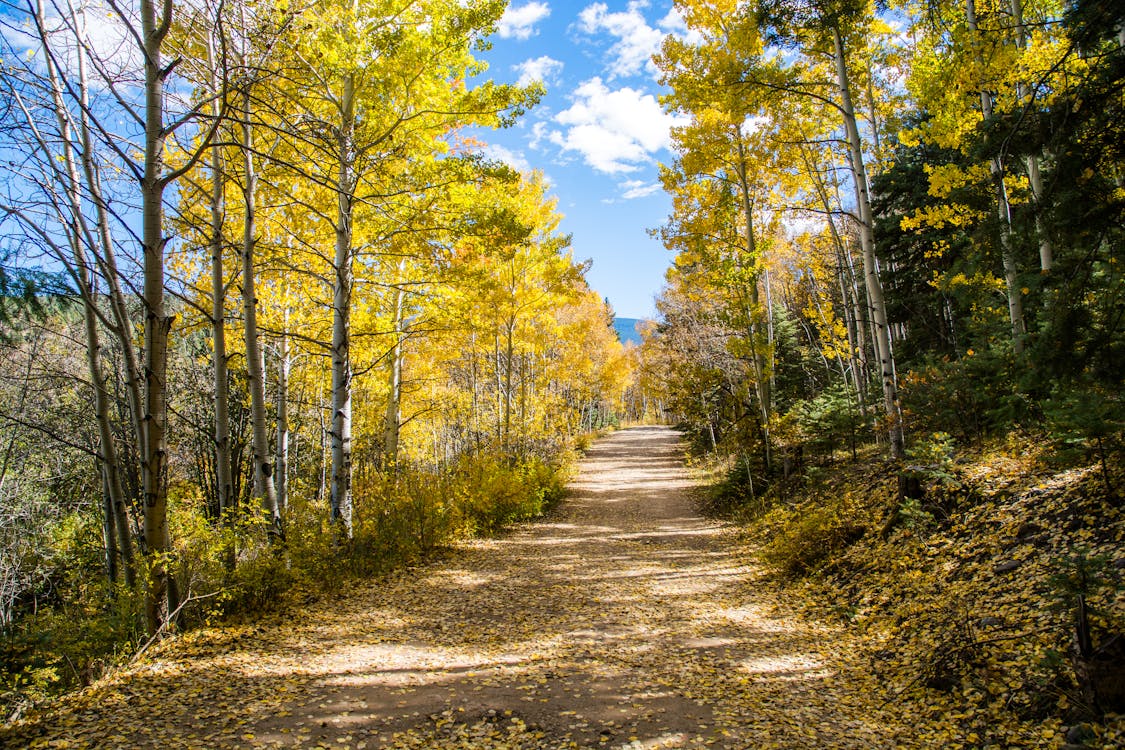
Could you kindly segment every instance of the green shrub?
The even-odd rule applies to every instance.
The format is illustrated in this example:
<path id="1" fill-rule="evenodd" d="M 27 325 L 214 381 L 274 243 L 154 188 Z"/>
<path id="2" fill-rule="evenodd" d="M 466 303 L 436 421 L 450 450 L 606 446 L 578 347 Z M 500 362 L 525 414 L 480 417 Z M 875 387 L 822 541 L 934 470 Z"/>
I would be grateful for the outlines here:
<path id="1" fill-rule="evenodd" d="M 859 412 L 854 395 L 843 385 L 834 384 L 815 397 L 795 402 L 786 415 L 793 422 L 802 443 L 818 448 L 829 455 L 838 447 L 845 445 L 855 454 L 857 435 L 866 434 L 864 418 Z"/>
<path id="2" fill-rule="evenodd" d="M 953 435 L 959 442 L 979 444 L 985 437 L 1001 433 L 1016 424 L 1026 424 L 1033 415 L 1034 407 L 1028 395 L 1020 387 L 1018 363 L 1010 352 L 990 350 L 981 352 L 971 350 L 957 359 L 943 358 L 921 363 L 905 374 L 901 380 L 900 394 L 908 433 L 946 432 Z"/>
<path id="3" fill-rule="evenodd" d="M 20 619 L 0 635 L 0 709 L 5 719 L 26 706 L 40 702 L 61 692 L 85 685 L 98 678 L 124 654 L 131 654 L 143 637 L 141 625 L 142 602 L 140 596 L 121 587 L 111 587 L 101 578 L 95 578 L 85 586 L 79 599 L 53 602 Z"/>
<path id="4" fill-rule="evenodd" d="M 765 511 L 768 506 L 768 500 L 764 495 L 767 486 L 764 479 L 753 475 L 753 467 L 748 458 L 737 456 L 720 480 L 709 487 L 703 503 L 703 512 L 723 517 L 732 517 L 739 523 L 748 523 Z"/>
<path id="5" fill-rule="evenodd" d="M 955 459 L 956 444 L 952 436 L 942 431 L 918 438 L 906 452 L 907 464 L 903 467 L 899 476 L 899 504 L 895 517 L 888 520 L 888 524 L 884 529 L 885 535 L 898 523 L 909 529 L 920 530 L 928 528 L 938 522 L 944 522 L 961 502 L 973 498 L 974 494 L 959 474 Z"/>
<path id="6" fill-rule="evenodd" d="M 1091 454 L 1097 458 L 1106 490 L 1112 494 L 1117 491 L 1110 470 L 1110 456 L 1121 448 L 1125 427 L 1125 406 L 1119 393 L 1095 384 L 1085 383 L 1070 383 L 1065 385 L 1060 384 L 1045 409 L 1048 427 L 1058 449 L 1057 454 L 1061 460 L 1071 460 Z"/>

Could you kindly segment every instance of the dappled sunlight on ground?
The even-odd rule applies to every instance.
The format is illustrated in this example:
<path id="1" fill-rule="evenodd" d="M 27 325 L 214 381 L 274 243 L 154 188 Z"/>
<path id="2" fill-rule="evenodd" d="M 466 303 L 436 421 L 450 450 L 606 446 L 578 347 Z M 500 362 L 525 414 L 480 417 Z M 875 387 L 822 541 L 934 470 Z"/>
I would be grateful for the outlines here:
<path id="1" fill-rule="evenodd" d="M 287 620 L 229 631 L 223 644 L 191 643 L 171 649 L 151 665 L 103 683 L 98 701 L 88 695 L 42 727 L 49 737 L 68 730 L 78 746 L 439 748 L 690 747 L 890 747 L 906 743 L 888 716 L 872 716 L 837 693 L 838 664 L 821 651 L 825 631 L 788 618 L 742 555 L 734 533 L 693 513 L 693 482 L 682 467 L 678 436 L 665 428 L 639 428 L 617 433 L 592 448 L 566 501 L 556 515 L 502 538 L 468 543 L 441 562 L 371 583 L 343 600 L 322 603 Z M 72 730 L 99 709 L 115 712 L 115 735 L 93 738 Z"/>

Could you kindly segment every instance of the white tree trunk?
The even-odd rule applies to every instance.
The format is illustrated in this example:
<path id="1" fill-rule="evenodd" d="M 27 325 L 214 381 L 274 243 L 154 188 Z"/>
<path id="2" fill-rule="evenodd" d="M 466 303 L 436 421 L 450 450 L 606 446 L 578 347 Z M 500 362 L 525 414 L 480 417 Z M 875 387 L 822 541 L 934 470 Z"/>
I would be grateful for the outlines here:
<path id="1" fill-rule="evenodd" d="M 173 7 L 171 0 L 164 0 L 159 17 L 153 0 L 140 0 L 141 33 L 144 52 L 144 82 L 145 113 L 143 177 L 141 181 L 142 213 L 143 282 L 142 297 L 145 319 L 145 389 L 142 479 L 144 508 L 144 538 L 150 563 L 146 608 L 148 632 L 156 634 L 179 605 L 179 595 L 169 562 L 170 544 L 167 516 L 168 466 L 167 431 L 167 356 L 173 317 L 167 314 L 165 304 L 165 251 L 163 195 L 167 182 L 164 174 L 166 139 L 163 93 L 164 80 L 168 72 L 163 68 L 163 43 L 171 26 Z"/>
<path id="2" fill-rule="evenodd" d="M 216 501 L 220 514 L 228 514 L 235 504 L 230 435 L 228 359 L 225 334 L 226 298 L 226 282 L 223 257 L 224 251 L 225 177 L 221 147 L 213 146 L 211 150 L 211 233 L 210 242 L 212 286 L 212 314 L 211 318 L 213 349 L 215 465 L 216 485 Z M 217 77 L 213 35 L 208 35 L 208 61 L 211 72 L 211 85 L 214 93 L 220 89 Z M 217 99 L 212 104 L 212 117 L 220 117 L 220 105 Z"/>
<path id="3" fill-rule="evenodd" d="M 902 421 L 898 400 L 895 370 L 891 348 L 883 289 L 876 264 L 873 227 L 868 184 L 861 142 L 849 85 L 845 52 L 839 29 L 834 27 L 833 32 L 837 78 L 841 99 L 840 103 L 848 138 L 851 164 L 856 186 L 856 198 L 859 217 L 859 229 L 864 265 L 865 284 L 874 328 L 876 355 L 879 360 L 884 399 L 884 408 L 888 422 L 888 434 L 892 458 L 899 459 L 904 456 Z"/>
<path id="4" fill-rule="evenodd" d="M 267 433 L 266 418 L 264 358 L 257 323 L 256 275 L 254 264 L 256 237 L 256 194 L 257 178 L 253 152 L 253 135 L 250 121 L 249 96 L 247 91 L 244 100 L 241 147 L 243 158 L 243 188 L 244 210 L 242 253 L 242 270 L 244 334 L 248 382 L 251 398 L 252 456 L 254 492 L 261 502 L 269 524 L 270 538 L 282 535 L 282 523 L 274 481 L 274 464 Z"/>
<path id="5" fill-rule="evenodd" d="M 289 441 L 290 435 L 288 401 L 288 385 L 290 370 L 292 363 L 287 333 L 283 330 L 279 344 L 279 352 L 276 415 L 277 421 L 276 470 L 276 482 L 277 502 L 279 510 L 284 513 L 288 504 L 288 468 L 290 449 Z M 289 313 L 287 307 L 284 314 L 284 323 L 287 330 Z"/>
<path id="6" fill-rule="evenodd" d="M 761 351 L 762 346 L 758 320 L 760 304 L 758 288 L 758 275 L 755 269 L 748 284 L 749 300 L 744 306 L 748 322 L 748 332 L 750 340 L 752 365 L 754 374 L 754 386 L 759 408 L 764 463 L 767 473 L 772 469 L 772 451 L 770 427 L 772 398 L 771 391 L 772 374 L 769 370 L 766 360 L 767 355 Z M 756 265 L 758 261 L 758 252 L 754 233 L 753 206 L 750 191 L 747 162 L 740 128 L 736 132 L 738 155 L 738 161 L 736 165 L 743 216 L 744 242 L 744 251 L 749 263 Z M 741 270 L 743 264 L 739 261 L 738 266 Z M 773 343 L 767 340 L 766 347 Z M 740 278 L 740 290 L 743 285 Z"/>
<path id="7" fill-rule="evenodd" d="M 1011 211 L 1004 178 L 1004 167 L 998 156 L 990 159 L 990 173 L 995 184 L 999 225 L 1002 262 L 1007 294 L 1013 349 L 1018 355 L 1023 349 L 1023 342 L 1026 331 L 1022 303 L 1022 293 L 1018 278 L 1018 267 L 1012 246 Z M 966 17 L 968 29 L 974 37 L 974 46 L 978 28 L 975 10 L 975 0 L 966 0 Z M 979 93 L 981 104 L 982 116 L 985 121 L 991 119 L 993 112 L 992 97 L 989 91 L 982 87 Z"/>
<path id="8" fill-rule="evenodd" d="M 352 374 L 350 354 L 350 317 L 353 276 L 352 219 L 355 183 L 354 166 L 354 77 L 348 74 L 345 78 L 339 107 L 341 117 L 338 139 L 337 210 L 334 273 L 332 360 L 332 416 L 330 433 L 332 460 L 331 483 L 331 521 L 340 524 L 342 535 L 349 539 L 352 535 L 352 498 L 351 491 L 352 469 Z"/>
<path id="9" fill-rule="evenodd" d="M 1053 266 L 1053 245 L 1041 212 L 1042 206 L 1043 187 L 1039 166 L 1039 155 L 1030 153 L 1026 159 L 1030 187 L 1034 203 L 1036 232 L 1039 240 L 1040 268 L 1043 273 L 1049 273 Z M 1027 47 L 1027 30 L 1024 22 L 1022 0 L 1010 0 L 1010 7 L 1017 37 L 1017 46 L 1022 52 Z M 1028 98 L 1030 93 L 1027 85 L 1022 78 L 1017 82 L 1017 97 L 1021 103 Z"/>
<path id="10" fill-rule="evenodd" d="M 397 473 L 397 468 L 401 419 L 402 374 L 404 352 L 403 309 L 405 293 L 401 287 L 396 287 L 394 294 L 393 323 L 392 335 L 394 339 L 389 356 L 388 381 L 388 400 L 384 423 L 384 466 L 393 473 Z"/>
<path id="11" fill-rule="evenodd" d="M 855 286 L 846 282 L 850 268 L 848 264 L 846 246 L 832 215 L 832 207 L 820 173 L 810 157 L 806 146 L 802 143 L 800 150 L 807 171 L 814 183 L 836 251 L 837 261 L 837 279 L 840 290 L 849 347 L 849 364 L 858 407 L 861 414 L 866 415 L 866 364 L 860 365 L 860 356 L 865 345 L 858 315 L 859 302 L 855 294 L 849 295 L 848 290 Z M 845 387 L 848 380 L 845 376 Z"/>
<path id="12" fill-rule="evenodd" d="M 40 137 L 39 144 L 45 158 L 51 161 L 61 158 L 64 171 L 63 187 L 70 219 L 67 223 L 72 260 L 61 258 L 72 270 L 83 303 L 87 367 L 93 394 L 94 416 L 99 438 L 99 470 L 102 476 L 104 527 L 107 574 L 112 583 L 118 576 L 118 555 L 123 563 L 125 581 L 130 588 L 136 583 L 131 529 L 128 522 L 126 496 L 122 479 L 122 468 L 110 419 L 109 406 L 112 399 L 107 386 L 108 377 L 102 365 L 102 349 L 98 324 L 99 316 L 94 272 L 84 243 L 95 242 L 83 212 L 82 198 L 83 186 L 74 151 L 81 151 L 83 146 L 74 140 L 70 114 L 64 100 L 62 74 L 54 64 L 54 59 L 48 51 L 48 40 L 44 35 L 40 40 L 43 46 L 59 138 L 60 153 L 53 153 L 49 144 Z M 79 74 L 80 108 L 85 104 L 86 89 L 84 53 L 79 43 L 77 47 Z M 38 29 L 46 29 L 46 14 L 41 1 L 36 6 Z"/>

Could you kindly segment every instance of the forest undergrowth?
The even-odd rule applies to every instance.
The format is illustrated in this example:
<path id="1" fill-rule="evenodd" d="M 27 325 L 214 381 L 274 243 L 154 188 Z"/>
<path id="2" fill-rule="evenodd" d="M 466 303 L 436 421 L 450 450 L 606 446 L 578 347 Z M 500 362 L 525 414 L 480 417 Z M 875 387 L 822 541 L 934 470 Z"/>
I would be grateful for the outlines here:
<path id="1" fill-rule="evenodd" d="M 532 459 L 517 462 L 481 455 L 441 474 L 404 469 L 398 476 L 359 483 L 353 539 L 345 540 L 327 519 L 322 503 L 297 492 L 288 510 L 285 539 L 263 547 L 263 520 L 257 512 L 242 511 L 235 523 L 209 523 L 199 509 L 202 500 L 188 493 L 174 493 L 171 521 L 176 537 L 177 578 L 181 581 L 185 599 L 173 625 L 151 640 L 139 628 L 140 595 L 119 586 L 113 596 L 90 589 L 101 581 L 73 590 L 69 582 L 97 563 L 96 530 L 79 526 L 65 530 L 74 537 L 66 546 L 71 555 L 56 561 L 52 574 L 56 593 L 0 636 L 0 719 L 11 721 L 35 706 L 96 681 L 107 672 L 135 660 L 146 648 L 173 633 L 190 631 L 219 622 L 252 622 L 344 592 L 359 581 L 393 572 L 430 558 L 458 540 L 496 534 L 508 525 L 540 515 L 557 503 L 572 469 L 574 452 L 566 449 L 550 460 Z M 587 445 L 590 438 L 581 438 L 576 445 Z"/>
<path id="2" fill-rule="evenodd" d="M 857 635 L 858 651 L 847 657 L 866 664 L 884 690 L 876 699 L 884 707 L 897 706 L 901 715 L 919 717 L 920 745 L 936 747 L 1125 746 L 1125 545 L 1124 475 L 1119 460 L 1059 466 L 1045 446 L 1026 436 L 955 454 L 940 434 L 913 451 L 905 471 L 875 455 L 840 458 L 804 470 L 755 497 L 739 483 L 719 483 L 711 496 L 714 509 L 729 514 L 743 526 L 749 544 L 775 572 L 789 599 L 811 617 L 842 622 Z"/>

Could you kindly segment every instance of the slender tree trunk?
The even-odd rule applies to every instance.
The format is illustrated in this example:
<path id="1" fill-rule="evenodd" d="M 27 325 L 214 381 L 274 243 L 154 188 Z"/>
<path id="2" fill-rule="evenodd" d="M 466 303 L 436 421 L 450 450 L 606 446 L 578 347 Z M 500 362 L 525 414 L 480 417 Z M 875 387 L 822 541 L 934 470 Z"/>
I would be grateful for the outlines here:
<path id="1" fill-rule="evenodd" d="M 316 495 L 317 502 L 329 495 L 329 468 L 331 460 L 331 448 L 329 436 L 331 429 L 331 418 L 325 418 L 325 409 L 318 405 L 317 412 L 319 420 L 320 434 L 320 448 L 319 452 L 320 462 L 319 480 Z"/>
<path id="2" fill-rule="evenodd" d="M 758 289 L 758 272 L 755 268 L 748 285 L 750 296 L 749 305 L 745 305 L 748 319 L 755 392 L 758 400 L 765 471 L 771 472 L 772 454 L 770 423 L 772 399 L 770 386 L 772 376 L 765 361 L 766 356 L 760 334 L 758 321 L 760 305 Z M 744 221 L 744 249 L 749 262 L 755 266 L 758 262 L 758 251 L 754 234 L 753 207 L 749 186 L 748 167 L 740 127 L 736 132 L 739 160 L 736 166 Z M 769 347 L 772 342 L 767 341 L 764 346 Z M 742 264 L 738 263 L 740 271 Z"/>
<path id="3" fill-rule="evenodd" d="M 1039 165 L 1040 159 L 1038 154 L 1029 154 L 1026 159 L 1030 187 L 1034 204 L 1036 233 L 1039 240 L 1040 268 L 1042 273 L 1049 273 L 1053 266 L 1053 246 L 1042 211 L 1043 188 Z M 1023 16 L 1022 0 L 1009 0 L 1013 21 L 1016 29 L 1018 49 L 1022 52 L 1027 48 L 1027 31 Z M 1017 98 L 1022 103 L 1030 97 L 1029 88 L 1021 77 L 1017 84 Z"/>
<path id="4" fill-rule="evenodd" d="M 863 296 L 866 292 L 865 287 L 862 291 L 857 278 L 854 259 L 849 244 L 845 243 L 842 248 L 846 265 L 848 284 L 851 291 L 852 307 L 856 333 L 856 348 L 859 370 L 857 374 L 860 383 L 859 387 L 864 396 L 865 407 L 864 412 L 866 417 L 866 408 L 869 379 L 871 370 L 868 345 L 868 336 L 871 329 L 868 312 L 870 305 L 866 304 Z"/>
<path id="5" fill-rule="evenodd" d="M 850 263 L 845 243 L 834 221 L 830 201 L 821 176 L 809 155 L 807 147 L 803 143 L 800 148 L 806 170 L 813 180 L 821 204 L 825 212 L 826 222 L 836 250 L 838 268 L 837 275 L 846 325 L 849 348 L 849 360 L 857 401 L 857 406 L 861 414 L 866 415 L 866 362 L 861 366 L 858 357 L 862 357 L 866 345 L 858 315 L 860 305 L 858 294 L 848 295 L 848 289 L 855 287 L 853 275 L 850 284 L 846 280 L 850 273 Z M 849 297 L 854 304 L 849 304 Z"/>
<path id="6" fill-rule="evenodd" d="M 878 165 L 882 157 L 882 151 L 878 113 L 877 100 L 874 90 L 874 66 L 872 58 L 868 58 L 866 62 L 866 70 L 867 74 L 865 91 L 866 95 L 871 128 L 871 141 L 872 151 Z"/>
<path id="7" fill-rule="evenodd" d="M 1049 273 L 1053 267 L 1053 245 L 1046 222 L 1042 214 L 1043 206 L 1042 200 L 1044 191 L 1039 166 L 1040 161 L 1038 155 L 1028 155 L 1027 160 L 1029 183 L 1035 205 L 1035 222 L 1037 234 L 1039 238 L 1040 264 L 1041 273 Z"/>
<path id="8" fill-rule="evenodd" d="M 94 408 L 100 446 L 99 465 L 103 479 L 107 535 L 107 555 L 112 561 L 109 572 L 111 580 L 116 580 L 118 555 L 123 563 L 125 583 L 131 588 L 135 586 L 135 567 L 131 532 L 128 521 L 126 495 L 121 477 L 121 464 L 110 420 L 110 396 L 107 385 L 108 378 L 101 364 L 101 344 L 97 326 L 96 297 L 92 288 L 88 268 L 83 268 L 84 257 L 78 256 L 80 280 L 85 309 L 85 328 L 87 343 L 87 362 L 94 398 Z"/>
<path id="9" fill-rule="evenodd" d="M 266 422 L 265 379 L 264 355 L 261 347 L 257 321 L 256 275 L 254 260 L 256 240 L 256 194 L 257 178 L 253 152 L 253 135 L 250 121 L 249 92 L 244 95 L 241 147 L 243 158 L 243 184 L 244 214 L 242 252 L 242 268 L 244 335 L 248 382 L 251 399 L 251 413 L 254 492 L 261 502 L 269 524 L 270 539 L 283 536 L 282 523 L 274 481 L 274 463 L 269 443 Z"/>
<path id="10" fill-rule="evenodd" d="M 221 147 L 213 146 L 211 150 L 211 234 L 210 241 L 212 288 L 212 315 L 211 319 L 213 348 L 215 463 L 216 501 L 220 514 L 230 516 L 227 520 L 234 522 L 230 512 L 235 504 L 230 432 L 228 357 L 226 343 L 226 281 L 224 263 L 225 174 Z M 213 34 L 208 36 L 208 61 L 212 72 L 211 89 L 218 91 Z M 216 100 L 212 105 L 212 117 L 220 116 L 220 103 Z"/>
<path id="11" fill-rule="evenodd" d="M 77 220 L 82 224 L 82 235 L 89 240 L 94 252 L 94 262 L 107 284 L 112 323 L 105 323 L 120 344 L 126 373 L 125 386 L 130 417 L 137 449 L 143 459 L 145 447 L 143 402 L 141 389 L 142 379 L 135 346 L 133 326 L 121 288 L 117 269 L 108 208 L 102 193 L 90 125 L 89 86 L 87 72 L 85 26 L 84 14 L 78 12 L 73 18 L 77 43 L 75 48 L 78 76 L 80 155 L 87 194 L 95 208 L 97 236 L 96 242 L 91 236 L 80 208 L 76 209 Z M 124 560 L 127 581 L 134 582 L 133 535 L 129 520 L 126 494 L 123 489 L 114 502 L 114 516 L 118 539 L 117 546 Z M 87 286 L 93 289 L 93 267 L 80 261 L 87 270 L 89 282 Z M 118 481 L 123 483 L 124 467 L 118 458 Z M 77 185 L 76 170 L 72 170 L 71 182 Z M 61 116 L 63 108 L 60 100 L 55 105 Z M 38 12 L 43 17 L 43 5 L 39 3 Z"/>
<path id="12" fill-rule="evenodd" d="M 510 319 L 506 324 L 505 359 L 503 408 L 504 412 L 503 417 L 502 446 L 506 454 L 510 447 L 510 438 L 512 403 L 513 358 L 514 352 L 514 337 L 515 319 Z"/>
<path id="13" fill-rule="evenodd" d="M 1012 245 L 1011 210 L 1004 179 L 1004 167 L 999 157 L 993 157 L 990 161 L 990 170 L 996 191 L 1002 262 L 1007 294 L 1011 332 L 1014 351 L 1019 355 L 1023 350 L 1023 342 L 1026 332 L 1022 303 L 1022 294 L 1017 263 Z M 991 119 L 993 114 L 992 95 L 983 85 L 979 93 L 983 120 L 987 121 Z M 978 29 L 975 7 L 975 0 L 966 0 L 966 17 L 968 29 L 973 36 L 975 46 Z"/>
<path id="14" fill-rule="evenodd" d="M 291 356 L 289 346 L 289 338 L 283 330 L 279 343 L 278 379 L 276 399 L 277 435 L 276 458 L 276 484 L 277 502 L 279 510 L 284 514 L 288 503 L 288 467 L 290 455 L 289 439 L 290 435 L 288 396 L 288 386 L 291 364 Z M 284 313 L 284 324 L 287 331 L 289 311 L 287 306 Z"/>
<path id="15" fill-rule="evenodd" d="M 81 146 L 79 150 L 88 198 L 95 208 L 97 235 L 94 263 L 107 284 L 112 323 L 105 322 L 121 346 L 126 374 L 125 385 L 131 420 L 138 451 L 143 457 L 145 446 L 143 382 L 134 339 L 135 332 L 124 294 L 120 284 L 107 201 L 103 196 L 90 123 L 90 106 L 86 51 L 91 45 L 86 36 L 84 12 L 76 12 L 72 18 L 76 37 L 75 60 L 77 64 L 79 105 L 78 124 Z M 45 18 L 43 6 L 40 2 L 37 9 L 40 17 Z M 84 228 L 82 233 L 88 236 L 88 230 Z M 57 104 L 60 114 L 63 105 Z"/>
<path id="16" fill-rule="evenodd" d="M 857 341 L 858 325 L 848 293 L 848 286 L 845 280 L 844 260 L 841 256 L 841 248 L 837 245 L 837 280 L 839 287 L 849 349 L 849 368 L 851 372 L 852 385 L 855 390 L 857 408 L 860 414 L 866 415 L 866 397 L 864 385 L 865 378 L 861 376 L 860 368 L 857 356 Z"/>
<path id="17" fill-rule="evenodd" d="M 141 0 L 140 9 L 145 60 L 145 109 L 144 172 L 141 184 L 142 205 L 143 289 L 142 293 L 145 316 L 145 399 L 142 479 L 144 503 L 144 535 L 149 563 L 148 596 L 146 602 L 146 619 L 149 632 L 155 634 L 178 608 L 179 595 L 168 557 L 171 553 L 167 516 L 168 458 L 166 433 L 167 425 L 167 356 L 173 317 L 166 313 L 164 291 L 165 269 L 164 265 L 165 239 L 163 232 L 164 159 L 166 136 L 163 105 L 163 88 L 166 72 L 162 60 L 163 43 L 171 25 L 172 3 L 168 0 L 162 4 L 162 16 L 158 18 L 154 0 Z"/>
<path id="18" fill-rule="evenodd" d="M 470 423 L 472 445 L 475 452 L 479 452 L 481 428 L 480 421 L 480 407 L 481 397 L 479 391 L 479 382 L 477 348 L 477 334 L 475 328 L 470 335 L 470 378 L 471 406 Z"/>
<path id="19" fill-rule="evenodd" d="M 83 167 L 90 196 L 96 210 L 100 250 L 95 260 L 106 283 L 113 322 L 111 329 L 121 349 L 125 375 L 124 386 L 135 442 L 142 461 L 145 454 L 144 406 L 143 389 L 144 379 L 141 373 L 133 323 L 121 285 L 110 226 L 110 219 L 107 202 L 102 193 L 94 158 L 92 137 L 86 115 L 88 105 L 84 103 L 81 118 L 83 147 L 82 152 Z M 85 103 L 86 88 L 83 75 L 83 98 Z M 81 71 L 83 55 L 79 55 Z"/>
<path id="20" fill-rule="evenodd" d="M 766 348 L 765 363 L 769 378 L 769 395 L 770 399 L 769 410 L 770 414 L 776 413 L 776 400 L 777 396 L 776 377 L 776 356 L 775 333 L 772 286 L 770 272 L 768 267 L 763 267 L 762 274 L 762 279 L 765 295 Z"/>
<path id="21" fill-rule="evenodd" d="M 116 531 L 114 521 L 113 501 L 109 485 L 99 457 L 99 469 L 102 480 L 102 527 L 106 569 L 106 576 L 108 583 L 112 586 L 117 584 L 119 575 L 118 564 L 118 552 Z"/>
<path id="22" fill-rule="evenodd" d="M 389 353 L 388 384 L 388 400 L 384 423 L 384 463 L 387 469 L 397 474 L 397 463 L 401 422 L 402 373 L 404 352 L 403 311 L 405 293 L 401 286 L 395 288 L 394 296 L 392 336 L 394 337 L 392 347 Z"/>
<path id="23" fill-rule="evenodd" d="M 851 96 L 843 41 L 838 28 L 833 27 L 833 36 L 837 74 L 843 115 L 849 143 L 851 163 L 856 185 L 856 197 L 859 216 L 859 230 L 863 255 L 866 286 L 876 339 L 876 355 L 879 361 L 884 397 L 884 407 L 888 422 L 888 434 L 892 458 L 901 459 L 904 455 L 902 423 L 898 400 L 896 378 L 887 320 L 886 306 L 875 258 L 873 226 L 868 184 L 861 143 Z"/>
<path id="24" fill-rule="evenodd" d="M 527 414 L 529 370 L 528 356 L 526 353 L 520 356 L 520 387 L 519 410 L 519 433 L 521 442 L 521 446 L 526 446 L 526 431 L 528 423 Z M 525 449 L 521 447 L 521 455 Z"/>
<path id="25" fill-rule="evenodd" d="M 501 364 L 501 353 L 500 330 L 498 325 L 494 330 L 494 367 L 495 391 L 494 404 L 496 439 L 497 445 L 502 445 L 504 436 L 503 401 L 503 372 Z"/>
<path id="26" fill-rule="evenodd" d="M 99 437 L 99 454 L 98 467 L 102 477 L 107 574 L 111 582 L 116 582 L 118 574 L 118 555 L 122 559 L 126 584 L 132 587 L 136 584 L 131 534 L 128 524 L 125 493 L 121 476 L 122 469 L 109 414 L 110 396 L 107 385 L 108 378 L 102 366 L 102 348 L 98 326 L 99 314 L 93 272 L 83 243 L 94 240 L 85 219 L 82 203 L 82 182 L 75 158 L 70 116 L 63 100 L 60 76 L 49 55 L 45 55 L 59 135 L 62 159 L 66 177 L 64 188 L 73 222 L 68 232 L 70 239 L 74 277 L 83 302 L 87 368 L 93 393 L 94 415 Z M 43 4 L 39 2 L 36 9 L 41 19 L 45 18 Z M 47 144 L 43 143 L 46 158 L 51 158 Z M 79 64 L 84 71 L 84 55 Z"/>
<path id="27" fill-rule="evenodd" d="M 853 316 L 856 322 L 856 351 L 859 367 L 857 377 L 861 380 L 860 390 L 865 394 L 864 401 L 868 403 L 869 381 L 872 369 L 871 364 L 875 339 L 874 328 L 870 319 L 870 305 L 866 299 L 866 283 L 861 284 L 857 272 L 851 244 L 846 236 L 841 235 L 842 242 L 838 245 L 843 258 L 847 284 L 851 296 Z M 838 186 L 837 189 L 837 205 L 841 205 Z M 869 350 L 868 339 L 873 343 Z M 865 419 L 867 414 L 865 409 Z"/>
<path id="28" fill-rule="evenodd" d="M 135 586 L 135 567 L 131 532 L 128 521 L 126 495 L 121 477 L 121 466 L 109 414 L 110 396 L 107 386 L 107 377 L 101 365 L 101 344 L 97 329 L 97 317 L 92 308 L 96 301 L 87 279 L 83 284 L 83 296 L 86 301 L 85 322 L 88 351 L 87 362 L 94 394 L 94 406 L 100 446 L 100 465 L 106 497 L 105 505 L 109 535 L 106 540 L 112 539 L 112 551 L 107 546 L 107 553 L 114 557 L 120 555 L 124 570 L 124 582 L 131 588 Z"/>
<path id="29" fill-rule="evenodd" d="M 111 431 L 107 440 L 113 452 L 106 456 L 107 463 L 116 467 L 108 482 L 113 500 L 113 515 L 117 538 L 116 547 L 123 563 L 125 583 L 131 588 L 136 587 L 136 567 L 132 526 L 130 522 L 128 496 L 124 488 L 123 466 Z M 117 337 L 123 353 L 127 377 L 126 389 L 130 406 L 129 411 L 135 435 L 140 435 L 139 378 L 131 329 L 126 332 L 123 324 L 129 320 L 125 312 L 124 298 L 121 293 L 117 278 L 114 276 L 108 280 L 111 307 L 119 311 L 114 315 Z M 107 210 L 100 196 L 100 190 L 88 185 L 95 198 L 102 255 L 115 275 L 115 264 Z M 93 157 L 86 151 L 93 146 L 87 128 L 83 127 L 83 160 L 88 183 L 93 170 Z M 106 400 L 107 420 L 109 399 L 108 377 L 99 365 L 98 369 L 104 378 L 98 383 Z M 80 62 L 83 95 L 86 91 L 84 71 L 84 64 Z M 137 445 L 142 447 L 142 443 L 138 438 Z"/>
<path id="30" fill-rule="evenodd" d="M 354 78 L 350 74 L 345 76 L 340 104 L 341 121 L 338 139 L 338 156 L 336 242 L 334 264 L 332 364 L 332 408 L 331 433 L 332 455 L 331 490 L 331 520 L 339 525 L 343 537 L 352 538 L 352 374 L 350 352 L 350 319 L 353 276 L 352 220 L 355 182 L 354 169 Z"/>

